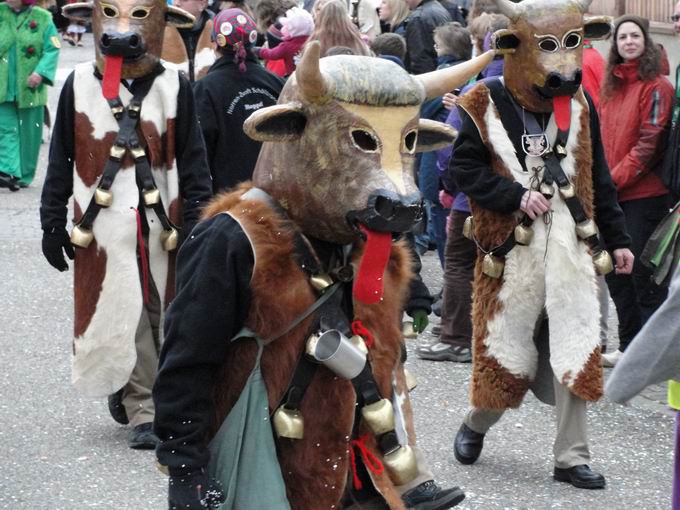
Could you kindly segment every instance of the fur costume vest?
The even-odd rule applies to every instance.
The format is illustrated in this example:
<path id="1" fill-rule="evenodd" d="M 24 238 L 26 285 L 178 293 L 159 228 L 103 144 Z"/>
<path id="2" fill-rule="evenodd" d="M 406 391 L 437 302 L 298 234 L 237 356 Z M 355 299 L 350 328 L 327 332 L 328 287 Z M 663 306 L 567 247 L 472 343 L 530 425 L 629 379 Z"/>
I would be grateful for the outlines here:
<path id="1" fill-rule="evenodd" d="M 100 211 L 93 225 L 94 241 L 85 249 L 76 249 L 74 284 L 74 299 L 75 309 L 72 383 L 85 394 L 97 397 L 110 394 L 125 386 L 136 363 L 135 334 L 143 306 L 142 276 L 138 264 L 140 243 L 138 239 L 140 195 L 136 182 L 135 165 L 128 151 L 112 185 L 113 203 Z M 75 222 L 79 221 L 91 200 L 119 129 L 118 124 L 102 94 L 100 81 L 95 77 L 93 63 L 76 65 L 74 77 L 75 131 L 75 160 L 73 184 Z M 175 125 L 179 80 L 177 70 L 165 69 L 155 80 L 142 105 L 138 130 L 146 149 L 154 179 L 170 221 L 177 225 L 181 224 L 181 202 L 179 196 L 179 182 L 175 159 Z M 160 238 L 162 227 L 155 213 L 150 208 L 140 212 L 146 215 L 149 232 L 144 244 L 148 260 L 148 279 L 157 291 L 163 311 L 174 295 L 174 273 L 175 255 L 163 250 Z M 121 85 L 119 95 L 125 106 L 133 95 Z"/>
<path id="2" fill-rule="evenodd" d="M 356 396 L 351 382 L 338 377 L 326 367 L 319 365 L 300 407 L 305 423 L 304 438 L 299 440 L 280 438 L 276 440 L 278 458 L 291 508 L 295 510 L 308 510 L 314 508 L 340 508 L 350 471 L 350 444 L 355 417 Z M 256 259 L 251 281 L 252 301 L 245 325 L 263 339 L 274 338 L 316 301 L 316 295 L 309 283 L 309 278 L 299 267 L 295 257 L 291 221 L 282 218 L 266 203 L 240 198 L 250 186 L 245 185 L 213 202 L 203 216 L 209 217 L 222 213 L 230 214 L 241 226 L 251 242 Z M 371 305 L 354 302 L 354 315 L 374 336 L 374 344 L 370 351 L 373 375 L 383 397 L 398 402 L 395 412 L 402 424 L 403 442 L 415 443 L 412 413 L 401 360 L 401 316 L 412 274 L 408 253 L 399 243 L 393 249 L 384 280 L 385 290 L 383 302 Z M 313 317 L 308 318 L 290 332 L 265 346 L 261 361 L 261 369 L 268 393 L 270 413 L 276 409 L 287 388 L 308 338 Z M 238 398 L 255 362 L 257 347 L 254 341 L 232 343 L 216 381 L 214 433 L 215 433 Z M 392 509 L 404 509 L 401 499 L 385 470 L 382 474 L 370 473 L 375 487 Z M 359 426 L 358 436 L 367 435 L 366 444 L 370 452 L 381 459 L 374 437 L 362 422 Z M 353 261 L 357 262 L 363 251 L 361 245 L 353 252 Z"/>
<path id="3" fill-rule="evenodd" d="M 600 316 L 594 268 L 588 247 L 577 238 L 574 221 L 563 199 L 557 194 L 551 200 L 553 213 L 533 222 L 534 237 L 529 246 L 515 246 L 506 257 L 504 275 L 497 280 L 482 273 L 483 254 L 480 249 L 475 269 L 472 312 L 474 356 L 471 396 L 472 406 L 488 409 L 517 408 L 537 374 L 538 353 L 532 339 L 537 319 L 544 308 L 549 318 L 550 365 L 557 380 L 582 399 L 594 401 L 602 395 L 602 373 L 600 365 L 599 326 Z M 461 99 L 460 105 L 471 117 L 490 156 L 492 170 L 507 179 L 520 182 L 528 190 L 543 174 L 543 160 L 527 155 L 524 171 L 485 84 L 479 84 Z M 592 152 L 588 103 L 580 91 L 572 101 L 572 116 L 566 156 L 560 164 L 573 185 L 588 218 L 593 218 Z M 475 238 L 482 249 L 489 250 L 503 243 L 517 224 L 518 214 L 501 214 L 481 207 L 471 199 Z M 557 129 L 552 117 L 545 131 L 551 144 L 555 141 Z"/>

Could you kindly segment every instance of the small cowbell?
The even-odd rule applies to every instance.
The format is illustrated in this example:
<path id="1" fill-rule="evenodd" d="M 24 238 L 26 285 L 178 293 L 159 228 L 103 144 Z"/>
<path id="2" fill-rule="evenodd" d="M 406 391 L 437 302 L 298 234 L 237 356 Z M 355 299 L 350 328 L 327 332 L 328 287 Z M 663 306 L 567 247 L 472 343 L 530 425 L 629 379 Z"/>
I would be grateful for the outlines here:
<path id="1" fill-rule="evenodd" d="M 313 288 L 318 292 L 322 292 L 332 285 L 333 285 L 333 279 L 327 274 L 318 274 L 310 277 L 310 282 Z"/>
<path id="2" fill-rule="evenodd" d="M 78 225 L 75 225 L 71 233 L 70 239 L 72 244 L 77 247 L 85 249 L 90 245 L 94 238 L 93 231 L 83 228 Z"/>
<path id="3" fill-rule="evenodd" d="M 404 485 L 413 480 L 418 475 L 418 469 L 415 454 L 411 447 L 407 445 L 402 445 L 401 447 L 385 455 L 383 459 L 391 479 L 395 485 L 399 486 Z"/>
<path id="4" fill-rule="evenodd" d="M 560 196 L 565 200 L 569 199 L 575 196 L 575 189 L 572 183 L 569 183 L 565 186 L 557 188 L 559 189 Z"/>
<path id="5" fill-rule="evenodd" d="M 549 184 L 545 182 L 542 182 L 539 187 L 539 192 L 545 197 L 549 199 L 554 196 L 554 188 L 553 184 Z"/>
<path id="6" fill-rule="evenodd" d="M 168 252 L 174 251 L 177 247 L 179 239 L 179 235 L 176 229 L 171 227 L 169 230 L 164 230 L 160 235 L 160 239 L 164 250 Z"/>
<path id="7" fill-rule="evenodd" d="M 157 204 L 160 200 L 160 191 L 156 188 L 151 189 L 143 191 L 144 202 L 147 207 L 151 207 Z"/>
<path id="8" fill-rule="evenodd" d="M 391 402 L 384 397 L 376 402 L 365 406 L 361 408 L 361 413 L 364 420 L 375 435 L 379 436 L 387 432 L 394 430 L 395 426 L 395 420 L 394 411 Z"/>
<path id="9" fill-rule="evenodd" d="M 592 219 L 588 219 L 576 225 L 576 231 L 577 235 L 580 239 L 584 240 L 596 235 L 598 233 L 596 225 Z"/>
<path id="10" fill-rule="evenodd" d="M 304 419 L 299 410 L 293 409 L 288 409 L 282 405 L 275 412 L 273 418 L 273 425 L 278 437 L 282 437 L 292 439 L 302 439 L 304 436 Z"/>
<path id="11" fill-rule="evenodd" d="M 94 194 L 94 199 L 96 204 L 103 208 L 107 208 L 111 206 L 113 201 L 113 193 L 109 190 L 102 189 L 97 187 Z"/>
<path id="12" fill-rule="evenodd" d="M 482 271 L 486 276 L 497 279 L 501 277 L 503 273 L 504 269 L 504 260 L 489 253 L 484 256 L 482 264 Z"/>
<path id="13" fill-rule="evenodd" d="M 527 246 L 530 245 L 533 238 L 533 229 L 529 226 L 520 223 L 515 227 L 514 234 L 516 243 L 523 246 Z"/>
<path id="14" fill-rule="evenodd" d="M 602 250 L 594 254 L 592 258 L 597 273 L 603 276 L 613 271 L 614 267 L 612 259 L 608 251 Z"/>
<path id="15" fill-rule="evenodd" d="M 463 236 L 468 239 L 473 240 L 473 216 L 468 216 L 465 220 L 463 228 Z"/>

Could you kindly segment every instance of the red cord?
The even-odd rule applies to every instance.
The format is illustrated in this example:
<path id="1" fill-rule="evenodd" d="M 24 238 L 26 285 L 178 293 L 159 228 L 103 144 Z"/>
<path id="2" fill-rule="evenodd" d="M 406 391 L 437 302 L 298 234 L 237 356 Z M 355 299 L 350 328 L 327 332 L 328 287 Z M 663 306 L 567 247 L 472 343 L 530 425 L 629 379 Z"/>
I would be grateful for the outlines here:
<path id="1" fill-rule="evenodd" d="M 374 338 L 370 331 L 365 328 L 360 320 L 354 320 L 351 325 L 353 334 L 361 336 L 364 340 L 367 348 L 370 349 L 374 346 Z"/>
<path id="2" fill-rule="evenodd" d="M 149 303 L 149 269 L 144 240 L 142 231 L 141 216 L 138 209 L 134 209 L 136 214 L 138 244 L 139 248 L 142 271 L 143 299 L 145 305 Z"/>
<path id="3" fill-rule="evenodd" d="M 350 458 L 353 476 L 354 489 L 361 490 L 363 486 L 357 474 L 355 447 L 358 448 L 366 468 L 376 475 L 381 475 L 384 471 L 384 466 L 378 457 L 377 457 L 370 451 L 368 449 L 365 443 L 368 438 L 367 434 L 350 442 Z"/>

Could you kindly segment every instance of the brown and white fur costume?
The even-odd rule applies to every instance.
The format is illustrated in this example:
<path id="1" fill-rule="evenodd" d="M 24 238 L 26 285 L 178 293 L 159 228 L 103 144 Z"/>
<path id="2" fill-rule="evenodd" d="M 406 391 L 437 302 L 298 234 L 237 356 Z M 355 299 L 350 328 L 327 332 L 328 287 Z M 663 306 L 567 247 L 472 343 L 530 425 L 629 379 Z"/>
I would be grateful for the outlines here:
<path id="1" fill-rule="evenodd" d="M 597 400 L 602 394 L 599 337 L 599 311 L 593 263 L 587 246 L 577 238 L 574 221 L 561 197 L 557 193 L 552 200 L 552 223 L 548 226 L 542 221 L 533 222 L 534 238 L 529 246 L 515 246 L 506 257 L 503 279 L 490 278 L 481 272 L 482 254 L 476 263 L 473 306 L 474 366 L 472 388 L 472 405 L 479 408 L 500 409 L 519 406 L 536 373 L 538 354 L 532 339 L 536 322 L 544 306 L 550 319 L 550 361 L 557 379 L 584 400 Z M 533 174 L 530 168 L 543 166 L 542 159 L 528 156 L 525 163 L 530 172 L 524 172 L 485 85 L 480 84 L 462 98 L 460 105 L 473 119 L 491 156 L 493 170 L 504 177 L 519 182 L 529 190 Z M 573 183 L 588 217 L 593 218 L 592 157 L 588 106 L 580 92 L 572 102 L 571 130 L 567 146 L 567 156 L 562 162 L 562 168 Z M 471 200 L 475 237 L 484 249 L 500 245 L 512 232 L 517 223 L 516 216 L 496 213 L 480 207 Z M 552 119 L 547 128 L 547 135 L 552 144 L 557 132 Z"/>

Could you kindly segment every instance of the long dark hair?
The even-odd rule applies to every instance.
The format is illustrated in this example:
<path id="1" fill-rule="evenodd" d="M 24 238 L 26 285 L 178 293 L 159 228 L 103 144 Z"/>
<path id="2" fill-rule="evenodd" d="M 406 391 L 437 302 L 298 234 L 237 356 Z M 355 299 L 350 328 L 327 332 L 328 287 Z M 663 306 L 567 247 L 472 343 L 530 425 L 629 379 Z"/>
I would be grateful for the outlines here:
<path id="1" fill-rule="evenodd" d="M 660 50 L 651 38 L 648 31 L 640 27 L 643 34 L 645 47 L 644 51 L 638 60 L 638 78 L 643 81 L 649 81 L 654 79 L 662 74 L 662 54 Z M 615 67 L 625 61 L 618 53 L 617 40 L 619 24 L 614 35 L 608 57 L 605 78 L 600 95 L 602 99 L 608 99 L 620 88 L 623 82 L 619 77 L 615 76 L 614 71 Z"/>

